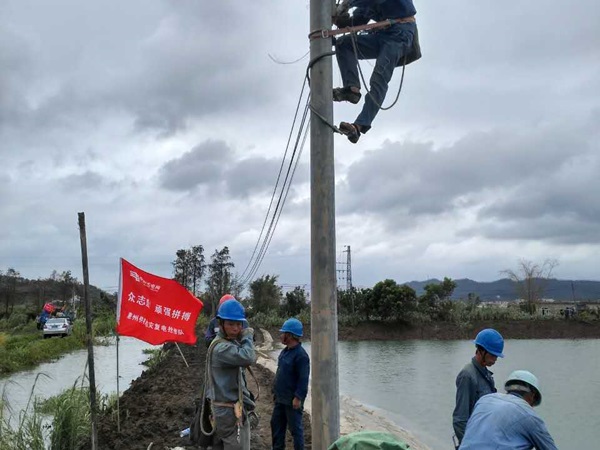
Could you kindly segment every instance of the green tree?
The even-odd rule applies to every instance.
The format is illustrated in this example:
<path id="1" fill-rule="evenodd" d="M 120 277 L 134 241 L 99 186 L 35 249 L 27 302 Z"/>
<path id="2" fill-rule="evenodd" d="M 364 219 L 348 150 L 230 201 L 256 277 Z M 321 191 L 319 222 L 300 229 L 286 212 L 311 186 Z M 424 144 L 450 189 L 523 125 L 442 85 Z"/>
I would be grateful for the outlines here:
<path id="1" fill-rule="evenodd" d="M 429 284 L 424 287 L 425 292 L 419 299 L 419 310 L 423 313 L 427 315 L 433 320 L 446 320 L 449 316 L 452 309 L 452 302 L 449 300 L 456 287 L 456 282 L 446 276 L 441 283 L 433 283 Z"/>
<path id="2" fill-rule="evenodd" d="M 356 289 L 354 299 L 355 311 L 357 312 L 368 321 L 371 320 L 371 317 L 378 313 L 374 307 L 373 296 L 373 290 L 369 288 Z"/>
<path id="3" fill-rule="evenodd" d="M 278 276 L 274 275 L 266 275 L 253 281 L 249 286 L 251 295 L 250 303 L 254 312 L 262 312 L 266 313 L 279 310 L 282 297 L 282 291 L 281 287 L 277 285 Z"/>
<path id="4" fill-rule="evenodd" d="M 60 300 L 66 301 L 73 298 L 75 294 L 75 290 L 78 283 L 78 281 L 72 274 L 70 270 L 66 270 L 61 273 L 58 277 L 59 286 L 60 292 Z"/>
<path id="5" fill-rule="evenodd" d="M 417 299 L 416 292 L 410 287 L 406 285 L 399 285 L 393 280 L 387 279 L 376 284 L 373 288 L 373 304 L 377 306 L 379 315 L 382 319 L 389 318 L 393 318 L 396 320 L 405 320 L 411 311 L 415 310 L 417 303 Z"/>
<path id="6" fill-rule="evenodd" d="M 176 259 L 172 262 L 174 273 L 173 278 L 183 286 L 195 295 L 199 293 L 202 280 L 206 271 L 206 266 L 205 262 L 204 249 L 202 245 L 197 245 L 187 249 L 179 249 L 176 253 Z"/>
<path id="7" fill-rule="evenodd" d="M 211 306 L 211 313 L 216 312 L 219 300 L 225 293 L 230 293 L 237 284 L 232 274 L 232 270 L 235 266 L 231 259 L 228 247 L 226 246 L 220 250 L 216 250 L 211 257 L 211 262 L 208 266 L 208 277 L 206 281 L 207 290 L 205 295 L 205 299 Z"/>
<path id="8" fill-rule="evenodd" d="M 283 303 L 281 306 L 281 310 L 284 316 L 289 317 L 295 316 L 299 314 L 308 307 L 307 301 L 308 297 L 306 292 L 304 288 L 300 286 L 296 286 L 293 291 L 287 292 Z"/>
<path id="9" fill-rule="evenodd" d="M 191 286 L 191 290 L 194 295 L 197 295 L 199 292 L 200 285 L 206 271 L 206 266 L 205 262 L 204 249 L 202 245 L 197 245 L 191 247 L 188 252 L 189 254 L 188 258 L 190 267 Z"/>
<path id="10" fill-rule="evenodd" d="M 4 275 L 0 275 L 0 292 L 3 298 L 4 302 L 5 315 L 9 316 L 12 312 L 17 295 L 17 284 L 21 277 L 20 273 L 13 268 L 9 268 Z"/>

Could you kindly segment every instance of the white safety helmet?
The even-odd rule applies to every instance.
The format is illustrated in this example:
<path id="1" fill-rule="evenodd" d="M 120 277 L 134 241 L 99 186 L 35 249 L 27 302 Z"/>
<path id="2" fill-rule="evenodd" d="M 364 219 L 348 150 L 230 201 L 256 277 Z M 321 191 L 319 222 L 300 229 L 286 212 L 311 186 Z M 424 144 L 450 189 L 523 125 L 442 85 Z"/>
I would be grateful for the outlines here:
<path id="1" fill-rule="evenodd" d="M 511 390 L 519 390 L 513 388 L 517 385 L 524 383 L 533 390 L 534 394 L 535 394 L 534 407 L 540 405 L 542 401 L 542 397 L 537 377 L 530 372 L 525 370 L 514 370 L 509 376 L 505 384 L 505 388 L 507 392 Z M 521 383 L 513 383 L 516 381 Z"/>

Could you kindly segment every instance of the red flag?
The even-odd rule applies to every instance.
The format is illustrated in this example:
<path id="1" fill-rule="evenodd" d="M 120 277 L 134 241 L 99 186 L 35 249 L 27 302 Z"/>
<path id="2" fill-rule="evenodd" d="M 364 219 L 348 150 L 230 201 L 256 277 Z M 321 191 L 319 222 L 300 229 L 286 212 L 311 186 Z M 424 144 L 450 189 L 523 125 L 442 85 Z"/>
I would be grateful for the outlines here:
<path id="1" fill-rule="evenodd" d="M 195 332 L 195 326 L 197 318 L 203 307 L 202 301 L 194 296 L 176 281 L 154 275 L 139 269 L 121 257 L 121 267 L 117 313 L 117 324 L 116 331 L 121 335 L 135 337 L 151 344 L 156 345 L 169 341 L 176 341 L 193 345 L 197 339 Z"/>

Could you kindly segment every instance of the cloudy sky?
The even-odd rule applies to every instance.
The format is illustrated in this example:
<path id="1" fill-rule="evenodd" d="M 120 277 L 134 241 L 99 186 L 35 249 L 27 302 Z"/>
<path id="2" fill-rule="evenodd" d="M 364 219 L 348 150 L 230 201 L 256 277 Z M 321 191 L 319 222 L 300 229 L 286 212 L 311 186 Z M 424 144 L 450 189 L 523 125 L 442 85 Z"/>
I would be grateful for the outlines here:
<path id="1" fill-rule="evenodd" d="M 114 291 L 118 282 L 118 257 L 123 257 L 146 270 L 169 277 L 176 249 L 202 244 L 208 255 L 227 244 L 239 272 L 245 268 L 259 235 L 286 143 L 308 60 L 286 65 L 308 52 L 309 5 L 307 0 L 202 1 L 188 0 L 52 0 L 2 0 L 0 12 L 0 271 L 12 266 L 29 278 L 46 277 L 54 270 L 69 270 L 82 279 L 77 212 L 84 211 L 86 216 L 91 283 Z M 554 273 L 560 278 L 600 280 L 600 6 L 596 0 L 529 0 L 525 2 L 415 0 L 423 58 L 407 68 L 402 96 L 396 107 L 377 116 L 373 129 L 354 146 L 341 136 L 335 136 L 337 233 L 339 260 L 345 245 L 352 247 L 354 284 L 366 287 L 388 277 L 400 282 L 446 276 L 491 281 L 522 258 L 537 261 L 555 257 L 560 263 Z M 256 275 L 277 274 L 286 286 L 310 282 L 309 152 L 307 144 L 269 251 Z M 353 120 L 360 107 L 335 104 L 335 122 Z M 388 104 L 398 90 L 399 70 L 390 85 Z M 334 84 L 341 78 L 334 61 Z M 373 66 L 363 62 L 365 73 Z"/>

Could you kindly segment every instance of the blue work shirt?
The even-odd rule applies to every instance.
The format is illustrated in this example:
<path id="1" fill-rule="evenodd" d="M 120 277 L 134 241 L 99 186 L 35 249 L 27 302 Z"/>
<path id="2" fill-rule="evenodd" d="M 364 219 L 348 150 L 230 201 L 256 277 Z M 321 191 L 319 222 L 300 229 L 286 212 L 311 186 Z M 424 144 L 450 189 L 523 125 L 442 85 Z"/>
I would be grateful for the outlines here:
<path id="1" fill-rule="evenodd" d="M 207 346 L 209 346 L 212 341 L 213 340 L 214 340 L 218 333 L 219 332 L 218 321 L 216 317 L 213 317 L 210 321 L 205 333 L 205 341 Z"/>
<path id="2" fill-rule="evenodd" d="M 273 388 L 274 399 L 276 403 L 282 403 L 291 407 L 294 397 L 298 398 L 303 402 L 307 394 L 310 369 L 309 355 L 299 342 L 295 347 L 291 348 L 286 347 L 281 352 L 278 359 L 278 365 Z"/>
<path id="3" fill-rule="evenodd" d="M 476 403 L 482 396 L 496 392 L 495 383 L 493 377 L 493 373 L 486 368 L 480 365 L 474 356 L 469 364 L 465 366 L 458 375 L 456 379 L 456 405 L 453 414 L 453 428 L 458 439 L 461 440 L 464 434 L 468 419 L 472 413 Z"/>
<path id="4" fill-rule="evenodd" d="M 558 450 L 543 421 L 526 401 L 517 395 L 496 393 L 482 397 L 477 403 L 467 425 L 465 434 L 459 450 L 529 450 L 534 448 L 538 450 Z"/>
<path id="5" fill-rule="evenodd" d="M 382 21 L 388 19 L 397 19 L 409 17 L 416 15 L 416 10 L 412 0 L 350 0 L 349 7 L 356 7 L 352 16 L 354 25 L 368 24 L 369 20 Z"/>

